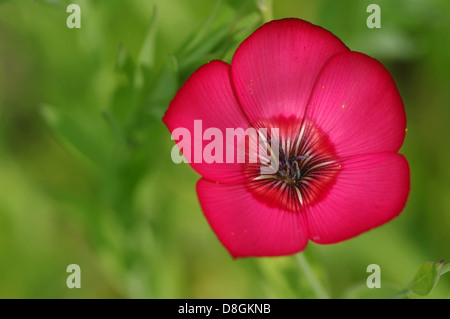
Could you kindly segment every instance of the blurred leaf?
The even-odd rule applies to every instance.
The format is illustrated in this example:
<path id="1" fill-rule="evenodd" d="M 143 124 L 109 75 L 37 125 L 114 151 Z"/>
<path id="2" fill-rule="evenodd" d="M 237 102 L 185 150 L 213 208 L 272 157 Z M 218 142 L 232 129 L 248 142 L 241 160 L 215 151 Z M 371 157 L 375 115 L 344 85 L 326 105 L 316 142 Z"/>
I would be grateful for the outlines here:
<path id="1" fill-rule="evenodd" d="M 261 277 L 262 283 L 268 298 L 286 298 L 290 299 L 295 298 L 312 298 L 313 293 L 309 288 L 303 277 L 304 276 L 299 276 L 298 267 L 293 257 L 281 257 L 276 259 L 266 258 L 257 259 L 257 264 L 262 275 Z"/>
<path id="2" fill-rule="evenodd" d="M 117 121 L 120 125 L 120 129 L 123 129 L 130 120 L 132 114 L 133 106 L 135 103 L 135 98 L 136 92 L 134 83 L 136 76 L 136 65 L 126 48 L 120 45 L 117 55 L 116 70 L 118 78 L 111 105 L 111 116 L 113 121 Z"/>
<path id="3" fill-rule="evenodd" d="M 252 7 L 248 6 L 254 2 L 245 2 L 239 7 L 233 20 L 227 22 L 219 25 L 213 25 L 221 1 L 218 1 L 216 6 L 200 31 L 196 33 L 183 45 L 179 51 L 175 53 L 172 59 L 177 62 L 180 73 L 183 80 L 192 73 L 193 69 L 213 59 L 220 59 L 231 56 L 238 44 L 255 29 L 261 18 L 257 12 L 253 12 L 256 7 Z"/>
<path id="4" fill-rule="evenodd" d="M 211 27 L 212 24 L 216 18 L 223 0 L 217 0 L 215 6 L 212 11 L 210 15 L 202 27 L 187 40 L 186 44 L 182 46 L 179 55 L 181 56 L 185 55 L 189 55 L 190 53 L 195 47 L 200 45 L 204 40 L 208 38 L 207 32 Z"/>
<path id="5" fill-rule="evenodd" d="M 231 38 L 228 44 L 224 49 L 225 52 L 222 57 L 223 60 L 230 62 L 235 51 L 242 41 L 244 39 L 247 37 L 257 28 L 261 21 L 261 18 L 259 14 L 255 12 L 253 12 L 237 20 L 233 26 L 231 34 Z"/>
<path id="6" fill-rule="evenodd" d="M 436 262 L 427 262 L 422 265 L 417 272 L 414 278 L 410 284 L 409 287 L 411 291 L 419 295 L 424 296 L 430 294 L 433 289 L 436 285 L 441 275 L 444 265 L 444 261 L 443 260 Z"/>
<path id="7" fill-rule="evenodd" d="M 327 289 L 323 285 L 323 275 L 318 264 L 308 262 L 304 255 L 307 252 L 303 252 L 293 256 L 274 258 L 262 258 L 257 260 L 259 268 L 261 272 L 260 280 L 266 289 L 267 298 L 313 298 L 326 299 L 330 298 Z M 308 258 L 310 261 L 312 256 L 308 254 Z"/>
<path id="8" fill-rule="evenodd" d="M 215 30 L 207 37 L 194 49 L 188 54 L 186 58 L 179 57 L 180 63 L 180 68 L 182 69 L 187 68 L 193 64 L 197 64 L 199 60 L 206 57 L 208 61 L 209 60 L 208 56 L 218 45 L 224 41 L 226 36 L 229 32 L 229 26 L 224 26 Z M 201 62 L 207 62 L 206 60 Z"/>
<path id="9" fill-rule="evenodd" d="M 148 31 L 140 51 L 137 67 L 139 68 L 136 74 L 135 83 L 136 87 L 141 88 L 144 83 L 144 72 L 150 69 L 154 66 L 155 52 L 155 38 L 157 26 L 157 17 L 158 15 L 156 6 L 154 6 L 153 13 Z"/>
<path id="10" fill-rule="evenodd" d="M 179 82 L 176 73 L 169 68 L 170 67 L 165 67 L 160 74 L 152 89 L 146 109 L 146 114 L 159 121 L 161 120 L 171 100 L 175 94 L 179 86 Z M 149 117 L 140 118 L 135 119 L 142 123 L 145 118 L 146 122 L 141 124 L 148 125 Z"/>
<path id="11" fill-rule="evenodd" d="M 110 138 L 110 134 L 103 119 L 99 113 L 90 114 L 89 110 L 85 109 L 69 108 L 71 109 L 58 108 L 44 103 L 41 107 L 41 114 L 47 123 L 61 140 L 69 146 L 69 149 L 74 150 L 82 155 L 98 167 L 102 168 L 107 167 L 113 157 L 111 156 L 113 148 Z"/>

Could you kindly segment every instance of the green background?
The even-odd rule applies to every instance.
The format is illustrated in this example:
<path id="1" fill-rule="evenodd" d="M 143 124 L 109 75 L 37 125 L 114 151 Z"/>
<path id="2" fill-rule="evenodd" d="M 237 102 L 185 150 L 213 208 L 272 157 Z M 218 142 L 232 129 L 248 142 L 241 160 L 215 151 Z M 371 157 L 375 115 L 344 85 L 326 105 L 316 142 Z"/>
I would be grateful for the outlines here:
<path id="1" fill-rule="evenodd" d="M 187 164 L 175 165 L 170 158 L 173 141 L 161 118 L 175 92 L 193 71 L 207 61 L 218 58 L 229 62 L 238 44 L 270 16 L 270 11 L 259 10 L 260 1 L 159 0 L 104 0 L 66 1 L 2 0 L 0 4 L 0 298 L 313 298 L 317 297 L 296 257 L 232 259 L 219 242 L 203 216 L 196 197 L 195 184 L 199 177 Z M 424 261 L 450 260 L 450 128 L 450 2 L 445 0 L 349 1 L 303 1 L 273 0 L 273 18 L 298 17 L 322 26 L 335 34 L 353 50 L 363 52 L 380 60 L 392 72 L 404 100 L 408 121 L 406 140 L 401 151 L 408 159 L 411 170 L 411 192 L 405 211 L 392 222 L 342 243 L 323 246 L 310 243 L 304 254 L 328 295 L 334 298 L 386 297 L 406 286 Z M 382 289 L 368 290 L 366 266 L 374 263 L 380 265 Z M 67 6 L 70 2 L 81 6 L 81 29 L 66 28 Z M 369 29 L 366 25 L 367 7 L 372 2 L 381 6 L 381 29 Z M 68 289 L 66 267 L 73 263 L 81 266 L 81 289 Z M 443 276 L 429 298 L 450 298 L 450 276 Z"/>

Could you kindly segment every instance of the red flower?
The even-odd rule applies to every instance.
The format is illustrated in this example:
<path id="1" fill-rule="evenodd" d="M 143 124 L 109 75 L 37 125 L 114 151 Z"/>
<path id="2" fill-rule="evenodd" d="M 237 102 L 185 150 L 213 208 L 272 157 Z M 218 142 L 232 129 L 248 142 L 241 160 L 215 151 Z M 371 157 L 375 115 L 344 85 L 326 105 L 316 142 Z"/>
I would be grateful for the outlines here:
<path id="1" fill-rule="evenodd" d="M 202 177 L 197 185 L 198 197 L 205 216 L 219 239 L 233 257 L 286 255 L 302 251 L 310 240 L 320 244 L 334 243 L 348 239 L 387 222 L 397 216 L 404 208 L 410 189 L 409 166 L 404 156 L 398 153 L 405 136 L 406 118 L 402 100 L 390 74 L 378 61 L 361 53 L 351 51 L 336 37 L 326 30 L 299 19 L 284 19 L 267 23 L 258 29 L 238 47 L 230 65 L 221 61 L 213 61 L 199 68 L 181 88 L 171 103 L 163 120 L 171 132 L 181 126 L 194 133 L 194 120 L 202 120 L 203 129 L 211 127 L 219 128 L 225 134 L 226 128 L 279 128 L 279 170 L 271 175 L 260 175 L 261 164 L 241 163 L 190 163 Z M 199 146 L 204 150 L 204 141 L 189 150 L 193 154 Z M 224 153 L 231 147 L 223 145 Z"/>

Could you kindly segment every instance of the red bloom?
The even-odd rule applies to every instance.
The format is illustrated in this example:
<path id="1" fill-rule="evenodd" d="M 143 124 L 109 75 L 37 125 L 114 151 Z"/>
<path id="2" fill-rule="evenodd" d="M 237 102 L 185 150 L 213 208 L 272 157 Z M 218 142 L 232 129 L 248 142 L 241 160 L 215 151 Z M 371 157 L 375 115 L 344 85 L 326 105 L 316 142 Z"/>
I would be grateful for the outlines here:
<path id="1" fill-rule="evenodd" d="M 351 51 L 334 35 L 322 28 L 298 19 L 284 19 L 264 24 L 241 44 L 233 56 L 231 66 L 221 61 L 213 61 L 203 66 L 192 75 L 177 93 L 163 119 L 170 131 L 182 126 L 194 133 L 194 120 L 202 120 L 203 128 L 214 127 L 225 132 L 226 128 L 279 128 L 279 170 L 271 175 L 260 175 L 260 164 L 240 163 L 191 163 L 192 167 L 204 177 L 197 183 L 197 192 L 203 212 L 215 233 L 233 257 L 286 255 L 302 251 L 310 240 L 322 244 L 333 243 L 348 239 L 387 222 L 398 215 L 404 207 L 410 190 L 410 177 L 408 164 L 404 156 L 398 153 L 405 136 L 406 118 L 402 100 L 390 74 L 378 61 L 363 54 Z M 224 153 L 231 146 L 224 145 Z M 206 144 L 203 140 L 202 151 Z"/>

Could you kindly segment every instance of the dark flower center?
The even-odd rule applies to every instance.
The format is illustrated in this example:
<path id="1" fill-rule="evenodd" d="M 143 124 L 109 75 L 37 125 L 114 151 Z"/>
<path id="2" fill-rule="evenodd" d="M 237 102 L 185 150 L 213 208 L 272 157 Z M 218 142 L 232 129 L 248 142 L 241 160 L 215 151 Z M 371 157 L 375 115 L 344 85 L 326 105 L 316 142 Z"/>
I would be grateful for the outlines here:
<path id="1" fill-rule="evenodd" d="M 310 121 L 304 120 L 300 122 L 293 119 L 278 119 L 265 124 L 271 124 L 265 127 L 279 127 L 279 137 L 270 136 L 266 143 L 278 148 L 278 170 L 272 174 L 261 174 L 259 169 L 262 164 L 258 166 L 250 166 L 246 169 L 252 178 L 248 185 L 255 197 L 271 206 L 275 206 L 290 211 L 300 212 L 308 206 L 312 206 L 323 198 L 334 184 L 337 175 L 342 166 L 339 162 L 328 136 Z"/>
<path id="2" fill-rule="evenodd" d="M 307 158 L 307 156 L 287 156 L 282 147 L 279 146 L 279 159 L 278 163 L 279 167 L 277 173 L 279 177 L 290 185 L 296 185 L 300 180 L 303 174 L 306 173 L 300 170 L 302 160 Z"/>

